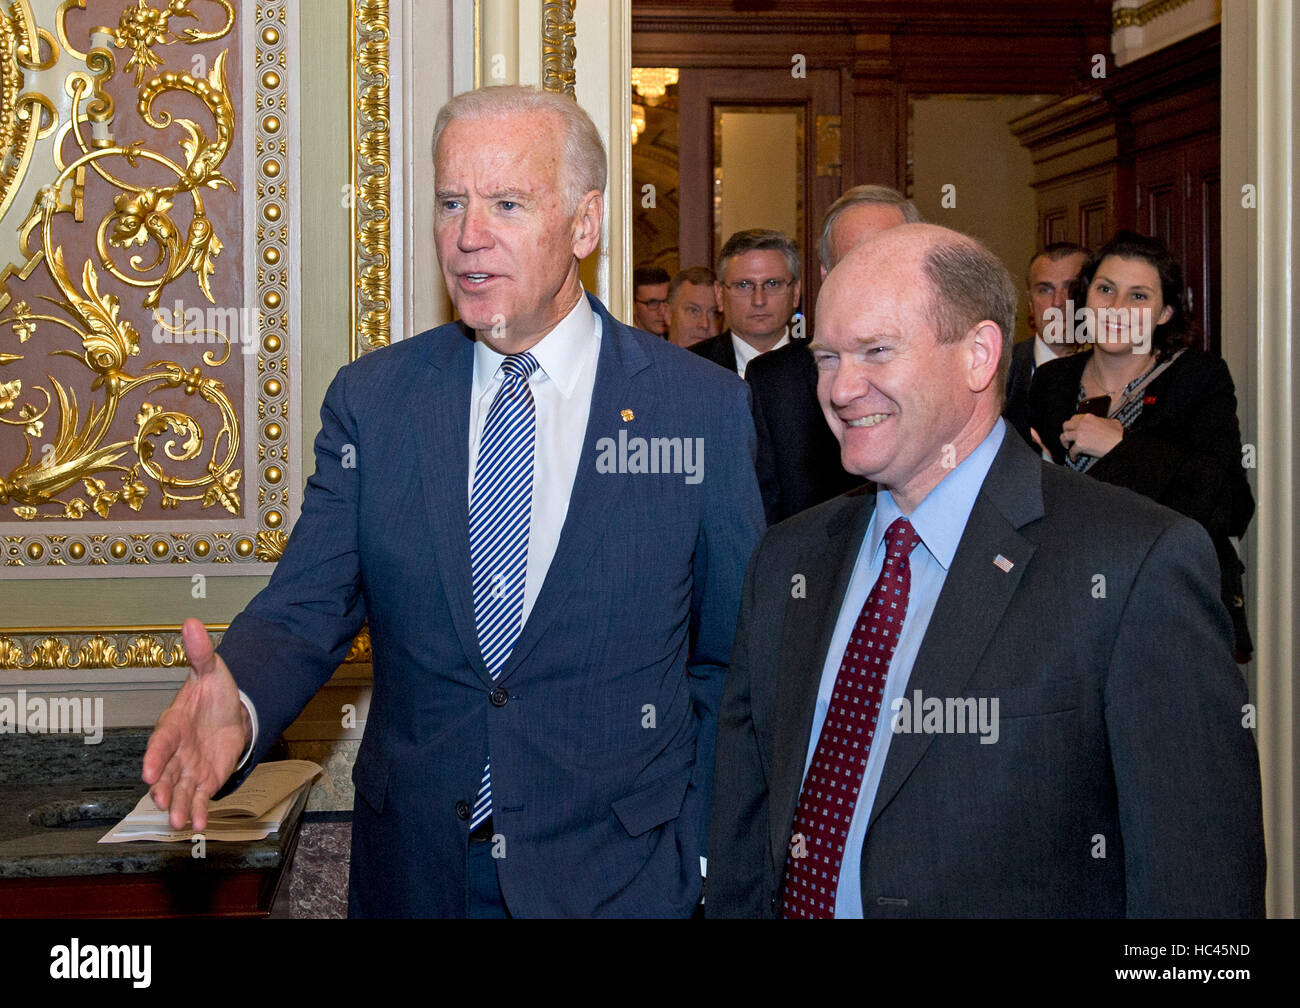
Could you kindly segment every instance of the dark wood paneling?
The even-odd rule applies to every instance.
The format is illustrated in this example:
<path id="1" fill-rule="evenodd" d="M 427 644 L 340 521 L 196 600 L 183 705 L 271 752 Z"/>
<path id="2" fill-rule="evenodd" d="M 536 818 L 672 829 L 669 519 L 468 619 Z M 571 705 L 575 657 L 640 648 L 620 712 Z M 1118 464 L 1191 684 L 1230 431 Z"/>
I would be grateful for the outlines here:
<path id="1" fill-rule="evenodd" d="M 1067 222 L 1067 212 L 1063 209 L 1043 216 L 1043 246 L 1069 240 Z"/>
<path id="2" fill-rule="evenodd" d="M 1221 269 L 1220 201 L 1221 197 L 1219 140 L 1216 136 L 1189 143 L 1185 149 L 1189 197 L 1187 220 L 1187 248 L 1186 277 L 1193 315 L 1203 330 L 1205 347 L 1218 354 L 1221 344 L 1220 285 Z"/>
<path id="3" fill-rule="evenodd" d="M 1080 232 L 1078 243 L 1086 247 L 1094 249 L 1104 242 L 1114 230 L 1113 217 L 1110 211 L 1110 201 L 1108 197 L 1101 198 L 1081 203 L 1079 210 Z"/>
<path id="4" fill-rule="evenodd" d="M 1034 157 L 1038 212 L 1048 238 L 1064 205 L 1069 222 L 1077 221 L 1078 233 L 1067 237 L 1096 247 L 1119 228 L 1131 228 L 1163 240 L 1183 267 L 1192 314 L 1204 333 L 1203 346 L 1217 352 L 1220 344 L 1219 287 L 1221 274 L 1219 117 L 1220 33 L 1216 26 L 1123 67 L 1110 78 L 1013 122 L 1013 130 Z"/>
<path id="5" fill-rule="evenodd" d="M 832 72 L 841 112 L 842 165 L 839 178 L 829 180 L 830 189 L 809 201 L 802 243 L 809 249 L 810 283 L 805 289 L 804 306 L 814 303 L 816 282 L 815 241 L 825 207 L 842 191 L 856 184 L 874 183 L 903 188 L 907 176 L 907 105 L 913 94 L 1061 94 L 1085 85 L 1094 53 L 1109 51 L 1110 4 L 1105 0 L 1058 5 L 1012 0 L 957 4 L 941 0 L 870 0 L 792 0 L 757 4 L 736 0 L 661 3 L 634 1 L 632 5 L 632 63 L 638 66 L 674 66 L 681 69 L 681 262 L 706 262 L 707 223 L 711 218 L 711 134 L 702 123 L 687 123 L 686 104 L 703 102 L 717 90 L 712 82 L 745 82 L 745 91 L 757 101 L 772 91 L 786 97 L 802 94 L 818 70 Z M 792 57 L 799 53 L 807 63 L 808 81 L 791 78 Z"/>
<path id="6" fill-rule="evenodd" d="M 844 189 L 867 183 L 881 184 L 901 189 L 905 175 L 905 152 L 900 148 L 898 137 L 900 126 L 897 95 L 892 87 L 880 87 L 873 83 L 859 84 L 855 82 L 846 116 L 845 145 L 846 168 L 842 181 Z"/>

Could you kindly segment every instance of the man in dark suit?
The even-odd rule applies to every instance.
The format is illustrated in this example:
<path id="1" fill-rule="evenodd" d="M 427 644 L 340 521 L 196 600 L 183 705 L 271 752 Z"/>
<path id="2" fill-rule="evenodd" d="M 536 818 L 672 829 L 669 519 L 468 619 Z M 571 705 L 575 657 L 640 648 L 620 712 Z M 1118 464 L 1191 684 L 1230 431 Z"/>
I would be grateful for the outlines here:
<path id="1" fill-rule="evenodd" d="M 817 369 L 807 340 L 798 340 L 755 359 L 745 373 L 752 392 L 751 402 L 757 437 L 756 469 L 768 524 L 773 524 L 859 485 L 862 479 L 843 470 L 838 443 L 829 429 L 817 399 Z M 826 212 L 819 245 L 821 279 L 852 248 L 883 229 L 921 221 L 917 208 L 898 191 L 879 185 L 859 185 L 845 192 Z"/>
<path id="2" fill-rule="evenodd" d="M 1230 622 L 1218 598 L 1217 564 L 1208 538 L 1198 524 L 1130 493 L 1043 464 L 998 417 L 1017 296 L 1004 267 L 983 245 L 948 230 L 920 224 L 892 229 L 860 246 L 832 271 L 820 293 L 814 349 L 822 375 L 818 392 L 848 468 L 877 484 L 818 506 L 768 531 L 750 564 L 719 726 L 706 910 L 716 916 L 1230 916 L 1263 914 L 1264 865 L 1258 755 L 1242 714 L 1247 690 L 1232 661 Z"/>
<path id="3" fill-rule="evenodd" d="M 728 328 L 719 335 L 690 346 L 690 351 L 745 377 L 748 364 L 760 355 L 790 343 L 790 323 L 800 296 L 799 256 L 797 247 L 789 237 L 777 231 L 764 229 L 738 231 L 728 239 L 719 255 L 716 292 L 718 304 L 723 307 Z"/>
<path id="4" fill-rule="evenodd" d="M 604 148 L 590 118 L 569 99 L 524 88 L 490 88 L 457 96 L 440 112 L 435 129 L 436 241 L 444 281 L 462 320 L 365 356 L 340 371 L 327 392 L 303 511 L 271 582 L 233 622 L 215 656 L 198 621 L 187 621 L 184 640 L 195 671 L 159 722 L 144 761 L 144 778 L 175 824 L 205 825 L 207 800 L 236 769 L 255 764 L 337 666 L 364 621 L 370 626 L 375 688 L 357 761 L 349 910 L 355 916 L 686 916 L 699 902 L 717 706 L 733 637 L 742 570 L 762 526 L 752 468 L 753 436 L 741 381 L 616 320 L 580 286 L 578 267 L 600 239 L 606 167 Z"/>
<path id="5" fill-rule="evenodd" d="M 1007 380 L 1006 403 L 1002 415 L 1029 445 L 1034 446 L 1028 416 L 1028 400 L 1030 383 L 1038 365 L 1075 351 L 1076 344 L 1046 340 L 1046 334 L 1073 332 L 1074 318 L 1065 318 L 1075 282 L 1091 254 L 1088 249 L 1074 243 L 1059 242 L 1048 245 L 1031 259 L 1026 277 L 1029 306 L 1028 321 L 1031 337 L 1014 345 Z"/>

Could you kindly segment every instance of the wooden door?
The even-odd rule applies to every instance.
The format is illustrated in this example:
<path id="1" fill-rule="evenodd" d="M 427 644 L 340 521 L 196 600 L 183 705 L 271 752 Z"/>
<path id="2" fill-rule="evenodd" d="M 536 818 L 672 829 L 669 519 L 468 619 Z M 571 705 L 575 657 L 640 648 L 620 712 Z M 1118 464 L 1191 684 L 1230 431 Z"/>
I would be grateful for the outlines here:
<path id="1" fill-rule="evenodd" d="M 1202 335 L 1199 346 L 1218 354 L 1221 342 L 1220 317 L 1220 163 L 1218 134 L 1216 134 L 1142 153 L 1136 160 L 1135 169 L 1138 230 L 1162 240 L 1183 267 L 1185 288 L 1183 294 Z"/>
<path id="2" fill-rule="evenodd" d="M 803 307 L 811 334 L 812 312 L 820 282 L 817 248 L 823 215 L 841 191 L 840 160 L 837 156 L 840 107 L 840 79 L 836 70 L 808 68 L 805 76 L 793 76 L 792 72 L 769 69 L 682 68 L 679 83 L 680 119 L 680 172 L 679 177 L 681 266 L 714 265 L 725 236 L 717 236 L 715 189 L 715 112 L 729 108 L 798 110 L 803 121 L 798 153 L 802 192 L 798 232 L 792 235 L 802 253 Z"/>

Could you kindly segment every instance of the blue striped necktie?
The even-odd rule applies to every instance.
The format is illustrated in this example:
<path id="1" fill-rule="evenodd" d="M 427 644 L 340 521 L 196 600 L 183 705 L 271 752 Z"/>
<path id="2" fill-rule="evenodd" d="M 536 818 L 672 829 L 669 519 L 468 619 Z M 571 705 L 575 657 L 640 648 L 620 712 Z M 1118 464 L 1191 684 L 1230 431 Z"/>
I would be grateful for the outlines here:
<path id="1" fill-rule="evenodd" d="M 470 500 L 469 531 L 474 614 L 482 658 L 492 678 L 496 679 L 507 661 L 521 630 L 530 525 L 535 443 L 535 408 L 528 382 L 539 362 L 529 353 L 506 356 L 501 365 L 504 378 L 491 405 L 481 436 Z M 471 833 L 492 814 L 490 753 L 470 820 Z"/>

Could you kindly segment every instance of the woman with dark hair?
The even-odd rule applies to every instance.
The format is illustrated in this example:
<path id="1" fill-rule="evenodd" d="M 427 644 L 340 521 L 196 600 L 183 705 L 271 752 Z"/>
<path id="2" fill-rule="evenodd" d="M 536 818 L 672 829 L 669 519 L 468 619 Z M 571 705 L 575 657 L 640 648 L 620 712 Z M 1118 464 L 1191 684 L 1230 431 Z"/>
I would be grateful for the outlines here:
<path id="1" fill-rule="evenodd" d="M 1192 347 L 1198 334 L 1183 305 L 1182 270 L 1159 240 L 1122 230 L 1086 265 L 1077 282 L 1080 295 L 1086 298 L 1086 331 L 1078 338 L 1093 344 L 1088 350 L 1043 364 L 1034 374 L 1029 394 L 1030 423 L 1036 438 L 1053 460 L 1104 481 L 1129 488 L 1200 522 L 1209 532 L 1220 561 L 1223 599 L 1234 622 L 1237 661 L 1248 661 L 1254 649 L 1245 620 L 1241 563 L 1229 538 L 1243 534 L 1254 512 L 1254 501 L 1244 473 L 1234 385 L 1223 359 Z"/>

